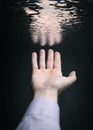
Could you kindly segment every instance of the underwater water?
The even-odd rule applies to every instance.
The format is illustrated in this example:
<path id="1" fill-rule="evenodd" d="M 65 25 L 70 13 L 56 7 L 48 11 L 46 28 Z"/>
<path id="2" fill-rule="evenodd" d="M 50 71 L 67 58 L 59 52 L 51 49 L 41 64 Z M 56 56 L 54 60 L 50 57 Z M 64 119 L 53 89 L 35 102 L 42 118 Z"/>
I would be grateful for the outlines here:
<path id="1" fill-rule="evenodd" d="M 65 0 L 60 1 L 40 0 L 39 1 L 35 1 L 32 3 L 27 1 L 27 6 L 26 4 L 23 8 L 26 13 L 26 14 L 29 18 L 30 29 L 33 42 L 36 43 L 40 42 L 39 43 L 44 46 L 45 45 L 47 44 L 51 46 L 55 44 L 60 44 L 63 36 L 63 32 L 65 31 L 65 28 L 70 26 L 71 27 L 76 24 L 79 23 L 80 23 L 80 19 L 77 13 L 78 12 L 78 8 L 73 4 L 79 4 L 79 2 L 75 1 L 63 1 Z M 82 11 L 81 9 L 80 11 Z"/>
<path id="2" fill-rule="evenodd" d="M 33 0 L 11 0 L 3 3 L 2 5 L 0 21 L 2 28 L 2 34 L 1 38 L 3 42 L 1 42 L 2 47 L 1 52 L 2 50 L 2 70 L 3 84 L 1 87 L 3 91 L 2 98 L 6 98 L 6 104 L 4 101 L 4 123 L 3 127 L 11 130 L 15 129 L 19 123 L 26 109 L 31 101 L 33 96 L 32 92 L 31 79 L 32 68 L 31 61 L 31 53 L 35 50 L 38 54 L 41 47 L 47 51 L 50 47 L 55 51 L 59 51 L 62 56 L 62 70 L 64 75 L 68 75 L 71 70 L 76 70 L 77 76 L 77 82 L 70 87 L 61 94 L 59 96 L 59 101 L 58 101 L 60 108 L 60 123 L 62 130 L 83 130 L 92 129 L 93 105 L 93 92 L 92 73 L 92 69 L 93 63 L 92 59 L 93 45 L 93 0 Z"/>
<path id="3" fill-rule="evenodd" d="M 18 8 L 19 8 L 23 9 L 26 14 L 27 18 L 28 19 L 25 19 L 23 18 L 29 27 L 29 30 L 31 34 L 31 36 L 33 43 L 37 43 L 43 46 L 47 44 L 51 46 L 55 44 L 60 44 L 63 38 L 63 35 L 66 29 L 73 28 L 73 26 L 74 26 L 78 24 L 78 27 L 81 22 L 81 18 L 80 20 L 81 15 L 79 13 L 83 12 L 83 9 L 78 9 L 78 7 L 80 3 L 79 1 L 67 1 L 61 0 L 63 1 L 49 0 L 39 0 L 35 1 L 26 1 L 23 5 L 21 2 L 17 2 Z M 20 21 L 22 20 L 21 18 Z"/>

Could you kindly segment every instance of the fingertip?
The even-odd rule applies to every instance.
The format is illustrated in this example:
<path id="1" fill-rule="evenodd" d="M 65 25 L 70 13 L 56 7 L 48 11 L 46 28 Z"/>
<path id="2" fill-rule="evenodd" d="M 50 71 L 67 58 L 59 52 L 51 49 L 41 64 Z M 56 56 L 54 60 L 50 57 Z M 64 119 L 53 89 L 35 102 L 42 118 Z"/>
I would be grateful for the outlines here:
<path id="1" fill-rule="evenodd" d="M 75 75 L 77 73 L 74 71 L 75 70 L 71 71 L 69 75 Z"/>
<path id="2" fill-rule="evenodd" d="M 33 63 L 33 60 L 37 59 L 37 53 L 36 52 L 32 52 L 31 59 Z"/>
<path id="3" fill-rule="evenodd" d="M 46 51 L 44 49 L 40 49 L 40 53 L 44 53 Z"/>
<path id="4" fill-rule="evenodd" d="M 55 56 L 59 55 L 60 57 L 60 52 L 56 51 L 55 54 Z"/>
<path id="5" fill-rule="evenodd" d="M 48 51 L 49 53 L 53 53 L 54 52 L 53 49 L 49 49 Z"/>
<path id="6" fill-rule="evenodd" d="M 35 56 L 36 54 L 36 52 L 32 52 L 32 56 Z"/>
<path id="7" fill-rule="evenodd" d="M 77 80 L 76 71 L 74 70 L 69 74 L 69 76 L 73 77 L 75 81 Z"/>

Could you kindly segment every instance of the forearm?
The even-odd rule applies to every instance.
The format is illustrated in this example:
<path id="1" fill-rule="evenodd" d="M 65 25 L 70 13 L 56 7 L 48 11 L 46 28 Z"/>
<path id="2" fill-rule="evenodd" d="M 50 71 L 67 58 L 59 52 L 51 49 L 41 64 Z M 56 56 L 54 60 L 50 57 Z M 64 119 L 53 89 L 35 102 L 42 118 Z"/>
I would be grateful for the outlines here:
<path id="1" fill-rule="evenodd" d="M 22 120 L 17 129 L 18 130 L 40 130 L 38 129 L 43 130 L 60 130 L 59 119 L 59 107 L 56 101 L 49 97 L 44 96 L 40 96 L 38 97 L 33 99 L 33 100 L 29 106 Z"/>

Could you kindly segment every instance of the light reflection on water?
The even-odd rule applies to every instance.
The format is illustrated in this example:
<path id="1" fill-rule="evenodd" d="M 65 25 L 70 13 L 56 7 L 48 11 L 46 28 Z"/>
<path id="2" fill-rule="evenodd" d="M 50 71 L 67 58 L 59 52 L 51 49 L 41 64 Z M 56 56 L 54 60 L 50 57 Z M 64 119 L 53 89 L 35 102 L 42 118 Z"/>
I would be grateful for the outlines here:
<path id="1" fill-rule="evenodd" d="M 61 43 L 61 42 L 63 38 L 64 31 L 66 27 L 73 27 L 73 25 L 81 23 L 80 22 L 80 17 L 78 15 L 77 10 L 78 10 L 76 6 L 79 2 L 75 0 L 70 0 L 66 1 L 64 0 L 58 1 L 54 0 L 38 0 L 34 2 L 31 3 L 29 0 L 27 0 L 27 6 L 23 7 L 23 8 L 28 16 L 29 16 L 31 20 L 30 25 L 30 30 L 33 41 L 33 43 L 38 43 L 38 42 L 42 45 L 48 44 L 48 45 L 52 46 L 52 45 Z"/>

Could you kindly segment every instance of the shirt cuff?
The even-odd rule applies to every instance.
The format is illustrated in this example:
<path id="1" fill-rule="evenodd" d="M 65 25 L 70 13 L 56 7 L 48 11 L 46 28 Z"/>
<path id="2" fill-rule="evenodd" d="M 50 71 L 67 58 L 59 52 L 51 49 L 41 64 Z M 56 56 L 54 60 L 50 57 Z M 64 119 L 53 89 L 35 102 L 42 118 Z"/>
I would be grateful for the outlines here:
<path id="1" fill-rule="evenodd" d="M 36 115 L 34 114 L 39 115 L 43 115 L 41 114 L 52 117 L 53 118 L 57 121 L 59 122 L 59 107 L 56 101 L 55 101 L 51 98 L 42 96 L 34 99 L 33 99 L 26 112 L 24 116 L 24 117 L 28 115 Z"/>

